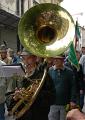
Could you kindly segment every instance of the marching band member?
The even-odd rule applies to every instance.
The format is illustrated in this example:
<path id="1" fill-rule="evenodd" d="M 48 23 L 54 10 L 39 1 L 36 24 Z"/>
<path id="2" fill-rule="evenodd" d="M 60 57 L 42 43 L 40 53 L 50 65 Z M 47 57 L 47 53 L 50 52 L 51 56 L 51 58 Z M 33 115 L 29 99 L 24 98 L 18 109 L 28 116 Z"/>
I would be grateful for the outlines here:
<path id="1" fill-rule="evenodd" d="M 26 113 L 21 117 L 16 120 L 48 120 L 48 115 L 50 107 L 50 106 L 52 103 L 54 99 L 53 98 L 55 97 L 54 92 L 55 94 L 54 90 L 54 86 L 52 81 L 51 80 L 51 79 L 47 73 L 45 80 L 46 79 L 44 84 L 41 89 L 36 99 L 28 111 L 26 111 Z M 31 81 L 35 82 L 35 80 L 40 79 L 41 79 L 43 74 L 43 70 L 40 71 L 38 66 L 36 64 L 37 57 L 30 53 L 26 53 L 25 51 L 21 53 L 22 57 L 22 58 L 25 64 L 26 70 L 26 76 L 22 83 L 24 89 L 28 88 L 26 87 L 30 85 Z M 16 98 L 17 98 L 16 96 L 18 96 L 20 94 L 18 91 L 18 95 L 16 95 L 15 95 L 14 99 L 17 100 Z"/>

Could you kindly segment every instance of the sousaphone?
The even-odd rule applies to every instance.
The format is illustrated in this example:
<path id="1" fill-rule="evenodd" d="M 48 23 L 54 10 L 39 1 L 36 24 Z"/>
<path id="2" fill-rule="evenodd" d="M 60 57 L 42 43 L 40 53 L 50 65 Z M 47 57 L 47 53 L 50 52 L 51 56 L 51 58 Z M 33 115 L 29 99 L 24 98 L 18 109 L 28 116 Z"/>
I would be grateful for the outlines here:
<path id="1" fill-rule="evenodd" d="M 58 5 L 49 3 L 43 3 L 45 4 L 40 4 L 35 6 L 31 8 L 24 14 L 20 20 L 18 27 L 18 32 L 21 43 L 26 49 L 35 55 L 46 58 L 49 57 L 55 57 L 65 52 L 73 41 L 75 32 L 74 22 L 71 15 L 65 9 Z M 46 73 L 46 69 L 45 68 L 44 74 L 39 84 L 36 88 L 36 90 L 32 91 L 32 95 L 31 96 L 29 95 L 31 91 L 29 91 L 29 87 L 27 88 L 27 92 L 26 96 L 30 96 L 31 97 L 29 100 L 29 97 L 25 97 L 16 104 L 12 110 L 13 114 L 21 104 L 22 103 L 26 100 L 28 101 L 27 103 L 22 110 L 17 113 L 17 118 L 22 116 L 30 107 L 33 103 L 37 96 L 45 80 Z"/>

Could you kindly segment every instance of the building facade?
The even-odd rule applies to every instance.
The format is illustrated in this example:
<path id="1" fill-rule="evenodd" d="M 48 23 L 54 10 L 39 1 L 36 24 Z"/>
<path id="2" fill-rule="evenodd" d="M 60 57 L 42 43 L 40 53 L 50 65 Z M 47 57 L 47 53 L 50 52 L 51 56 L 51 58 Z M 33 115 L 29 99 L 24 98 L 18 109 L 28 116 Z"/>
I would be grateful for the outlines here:
<path id="1" fill-rule="evenodd" d="M 7 47 L 11 48 L 17 51 L 21 50 L 22 47 L 19 40 L 17 31 L 18 25 L 20 18 L 29 8 L 33 6 L 33 4 L 39 3 L 37 1 L 33 0 L 0 0 L 0 45 L 4 43 L 4 40 L 7 45 Z"/>
<path id="2" fill-rule="evenodd" d="M 13 49 L 17 51 L 21 50 L 23 48 L 22 45 L 21 45 L 19 40 L 17 31 L 18 25 L 20 18 L 28 9 L 37 4 L 44 3 L 48 3 L 46 2 L 53 3 L 57 3 L 57 0 L 0 0 L 0 45 L 3 44 L 4 40 L 6 42 L 8 47 Z"/>
<path id="3" fill-rule="evenodd" d="M 16 4 L 15 0 L 0 0 L 0 45 L 4 43 L 4 41 L 7 45 L 7 47 L 9 47 L 15 50 L 17 49 L 17 43 L 16 45 L 17 39 L 17 26 L 20 18 L 21 17 L 17 15 L 16 12 Z"/>

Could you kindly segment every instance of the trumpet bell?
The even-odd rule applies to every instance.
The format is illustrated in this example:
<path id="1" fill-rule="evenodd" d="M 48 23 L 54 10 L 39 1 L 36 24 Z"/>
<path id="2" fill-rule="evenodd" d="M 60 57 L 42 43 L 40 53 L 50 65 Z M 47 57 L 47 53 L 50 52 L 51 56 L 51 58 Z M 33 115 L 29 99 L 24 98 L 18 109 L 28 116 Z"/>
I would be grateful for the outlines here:
<path id="1" fill-rule="evenodd" d="M 72 42 L 74 38 L 75 31 L 74 22 L 71 16 L 65 9 L 58 5 L 49 3 L 43 3 L 45 4 L 41 4 L 34 6 L 35 7 L 29 9 L 22 17 L 19 23 L 18 30 L 19 37 L 22 45 L 29 51 L 30 51 L 34 54 L 38 56 L 45 57 L 54 57 L 59 55 L 63 53 L 69 47 Z"/>

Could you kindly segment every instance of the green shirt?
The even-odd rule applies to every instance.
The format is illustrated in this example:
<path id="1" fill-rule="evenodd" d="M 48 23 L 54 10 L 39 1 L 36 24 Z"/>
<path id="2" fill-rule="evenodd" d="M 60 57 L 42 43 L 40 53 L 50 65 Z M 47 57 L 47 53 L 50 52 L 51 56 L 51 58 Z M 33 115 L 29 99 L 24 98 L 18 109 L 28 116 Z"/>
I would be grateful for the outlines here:
<path id="1" fill-rule="evenodd" d="M 54 104 L 59 105 L 65 105 L 69 103 L 70 102 L 76 102 L 76 85 L 75 78 L 73 74 L 73 73 L 69 68 L 65 67 L 62 69 L 54 69 L 52 66 L 49 70 L 49 73 L 54 83 L 56 93 L 55 91 L 56 95 L 56 97 L 54 101 Z"/>

